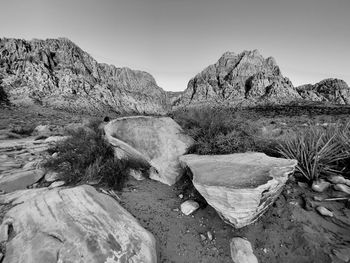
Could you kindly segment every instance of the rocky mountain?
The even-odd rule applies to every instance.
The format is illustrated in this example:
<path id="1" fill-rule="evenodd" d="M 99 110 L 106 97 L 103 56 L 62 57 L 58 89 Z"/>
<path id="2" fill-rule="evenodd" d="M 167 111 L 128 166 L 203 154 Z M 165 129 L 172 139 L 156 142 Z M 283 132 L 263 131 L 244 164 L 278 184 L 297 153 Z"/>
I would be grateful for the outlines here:
<path id="1" fill-rule="evenodd" d="M 228 52 L 224 53 L 218 61 L 214 64 L 209 66 L 189 81 L 187 88 L 182 95 L 173 101 L 173 105 L 178 106 L 205 104 L 216 104 L 239 105 L 245 106 L 261 103 L 284 103 L 295 100 L 301 99 L 301 97 L 288 78 L 283 76 L 274 58 L 270 57 L 266 59 L 256 50 L 252 51 L 245 51 L 239 54 Z"/>
<path id="2" fill-rule="evenodd" d="M 325 102 L 339 104 L 343 104 L 350 105 L 350 88 L 345 81 L 339 79 L 335 79 L 329 78 L 331 79 L 326 79 L 319 82 L 313 85 L 309 84 L 303 85 L 296 88 L 298 92 L 302 97 L 303 99 L 315 101 Z"/>
<path id="3" fill-rule="evenodd" d="M 0 42 L 0 83 L 12 103 L 23 104 L 39 103 L 46 106 L 74 111 L 101 112 L 105 111 L 149 113 L 161 113 L 167 110 L 167 99 L 166 92 L 157 85 L 155 80 L 149 73 L 127 68 L 120 68 L 110 65 L 99 63 L 70 40 L 62 38 L 58 39 L 36 40 L 29 41 L 17 39 L 10 39 L 2 38 Z"/>

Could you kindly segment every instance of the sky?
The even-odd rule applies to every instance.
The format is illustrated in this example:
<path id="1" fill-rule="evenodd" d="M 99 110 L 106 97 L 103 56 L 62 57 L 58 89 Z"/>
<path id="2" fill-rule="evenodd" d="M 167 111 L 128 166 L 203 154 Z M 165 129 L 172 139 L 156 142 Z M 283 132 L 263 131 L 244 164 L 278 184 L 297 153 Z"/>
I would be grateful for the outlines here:
<path id="1" fill-rule="evenodd" d="M 63 37 L 68 38 L 100 62 L 146 71 L 152 74 L 163 89 L 173 91 L 183 91 L 187 86 L 188 81 L 207 66 L 216 62 L 225 51 L 239 53 L 245 50 L 258 49 L 264 57 L 273 56 L 280 67 L 283 75 L 289 78 L 295 86 L 308 83 L 314 83 L 329 77 L 344 79 L 350 86 L 350 0 L 174 0 L 0 0 L 1 12 L 0 21 L 0 37 L 31 39 L 36 38 L 41 39 Z"/>

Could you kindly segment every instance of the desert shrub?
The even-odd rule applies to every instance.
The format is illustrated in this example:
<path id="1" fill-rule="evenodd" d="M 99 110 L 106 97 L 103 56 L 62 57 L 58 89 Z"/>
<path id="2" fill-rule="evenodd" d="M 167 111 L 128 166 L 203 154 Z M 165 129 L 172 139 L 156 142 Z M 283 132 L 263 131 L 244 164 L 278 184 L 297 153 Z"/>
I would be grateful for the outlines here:
<path id="1" fill-rule="evenodd" d="M 345 170 L 350 157 L 349 144 L 350 137 L 349 124 L 345 125 L 346 126 L 339 124 L 334 126 L 324 127 L 311 126 L 301 131 L 296 132 L 293 136 L 290 136 L 280 143 L 278 147 L 280 154 L 286 158 L 296 159 L 298 162 L 296 169 L 299 172 L 310 182 L 319 178 L 331 175 L 344 173 Z"/>
<path id="2" fill-rule="evenodd" d="M 100 184 L 112 187 L 119 190 L 122 188 L 130 169 L 145 169 L 149 168 L 132 161 L 128 161 L 116 160 L 114 157 L 114 150 L 103 137 L 101 131 L 99 131 L 97 122 L 94 121 L 89 124 L 91 130 L 81 128 L 76 130 L 69 131 L 69 137 L 65 140 L 56 144 L 56 145 L 49 149 L 49 153 L 58 152 L 57 156 L 48 159 L 45 164 L 47 168 L 58 171 L 61 179 L 65 181 L 69 184 L 77 184 L 89 181 L 96 181 Z"/>
<path id="3" fill-rule="evenodd" d="M 9 100 L 7 94 L 1 85 L 0 83 L 0 105 L 3 104 L 7 104 L 5 105 L 9 104 Z"/>
<path id="4" fill-rule="evenodd" d="M 260 130 L 257 124 L 253 121 L 242 116 L 240 112 L 233 109 L 217 108 L 193 108 L 195 109 L 190 109 L 175 111 L 172 116 L 182 127 L 186 133 L 195 139 L 194 145 L 189 149 L 189 153 L 204 154 L 225 154 L 250 151 L 260 151 L 272 155 L 276 155 L 276 151 L 274 150 L 277 144 L 259 135 Z"/>
<path id="5" fill-rule="evenodd" d="M 25 136 L 28 136 L 32 134 L 36 126 L 32 123 L 26 123 L 28 124 L 20 125 L 16 125 L 11 127 L 10 131 L 17 134 Z"/>

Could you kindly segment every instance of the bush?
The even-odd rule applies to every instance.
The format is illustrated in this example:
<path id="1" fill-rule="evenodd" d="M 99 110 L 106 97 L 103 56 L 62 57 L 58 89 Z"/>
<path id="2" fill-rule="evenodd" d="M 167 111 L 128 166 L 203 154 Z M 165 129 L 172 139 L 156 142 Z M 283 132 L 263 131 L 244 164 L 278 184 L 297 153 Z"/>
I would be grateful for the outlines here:
<path id="1" fill-rule="evenodd" d="M 241 116 L 239 112 L 233 109 L 215 108 L 203 108 L 199 109 L 195 108 L 194 109 L 180 110 L 174 112 L 172 117 L 180 124 L 187 134 L 195 139 L 195 144 L 189 149 L 189 153 L 203 154 L 207 155 L 214 154 L 225 154 L 250 151 L 261 151 L 271 155 L 276 155 L 274 149 L 277 144 L 259 135 L 260 130 L 255 122 Z"/>
<path id="2" fill-rule="evenodd" d="M 337 125 L 325 128 L 314 126 L 309 127 L 302 131 L 297 132 L 294 136 L 287 137 L 284 141 L 281 142 L 278 148 L 280 154 L 286 158 L 296 159 L 298 162 L 296 169 L 299 172 L 310 182 L 319 178 L 320 177 L 326 177 L 331 175 L 344 173 L 350 159 L 350 150 L 349 152 L 350 137 L 349 124 L 345 125 L 345 126 L 338 123 Z"/>
<path id="3" fill-rule="evenodd" d="M 61 179 L 65 181 L 69 184 L 74 184 L 83 183 L 89 181 L 96 181 L 103 185 L 115 188 L 119 190 L 123 187 L 125 181 L 129 173 L 129 169 L 147 169 L 148 167 L 141 166 L 140 164 L 130 161 L 115 160 L 113 147 L 109 145 L 102 136 L 102 132 L 98 130 L 98 126 L 96 122 L 92 122 L 90 125 L 91 130 L 82 128 L 69 131 L 70 137 L 64 141 L 58 143 L 53 147 L 49 149 L 50 153 L 58 152 L 57 156 L 54 158 L 50 158 L 45 162 L 45 167 L 58 171 Z"/>

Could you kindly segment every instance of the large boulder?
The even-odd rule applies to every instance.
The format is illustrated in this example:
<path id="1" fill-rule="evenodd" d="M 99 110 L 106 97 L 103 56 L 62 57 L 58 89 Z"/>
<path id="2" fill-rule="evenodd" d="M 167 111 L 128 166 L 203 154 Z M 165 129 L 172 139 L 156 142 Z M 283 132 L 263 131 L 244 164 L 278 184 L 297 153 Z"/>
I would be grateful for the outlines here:
<path id="1" fill-rule="evenodd" d="M 294 171 L 298 161 L 279 158 L 270 157 L 262 153 L 243 153 L 211 156 L 190 154 L 180 157 L 181 163 L 189 168 L 193 175 L 193 183 L 195 187 L 206 200 L 219 214 L 223 219 L 237 228 L 241 228 L 254 222 L 260 217 L 275 200 L 282 190 L 290 174 Z"/>
<path id="2" fill-rule="evenodd" d="M 132 215 L 119 205 L 112 197 L 98 192 L 91 186 L 84 185 L 73 188 L 56 188 L 50 191 L 45 188 L 19 191 L 0 196 L 0 204 L 9 204 L 13 206 L 4 216 L 0 229 L 0 240 L 5 241 L 6 249 L 4 263 L 22 263 L 85 262 L 111 262 L 157 262 L 156 245 L 153 235 L 143 228 Z"/>
<path id="3" fill-rule="evenodd" d="M 179 179 L 182 174 L 182 169 L 179 162 L 179 157 L 187 152 L 188 147 L 194 142 L 192 138 L 184 134 L 180 126 L 172 119 L 168 117 L 133 116 L 116 119 L 108 123 L 104 128 L 107 139 L 115 149 L 116 156 L 121 159 L 125 158 L 151 165 L 151 170 L 150 177 L 168 185 L 173 185 Z"/>

